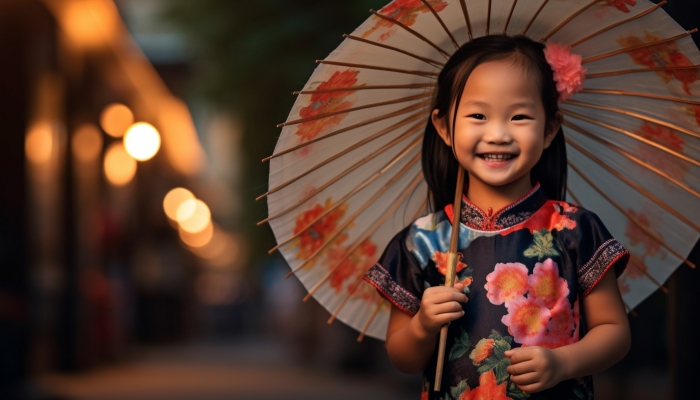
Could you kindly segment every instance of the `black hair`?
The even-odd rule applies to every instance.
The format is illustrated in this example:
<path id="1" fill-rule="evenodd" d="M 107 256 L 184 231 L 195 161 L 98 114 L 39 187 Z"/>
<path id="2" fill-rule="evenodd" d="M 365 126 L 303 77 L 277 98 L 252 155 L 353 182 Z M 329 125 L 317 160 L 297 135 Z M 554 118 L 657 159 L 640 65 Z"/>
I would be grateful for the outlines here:
<path id="1" fill-rule="evenodd" d="M 491 61 L 511 59 L 520 64 L 536 79 L 536 83 L 541 89 L 541 97 L 545 113 L 547 130 L 559 118 L 558 93 L 551 68 L 544 57 L 544 45 L 523 36 L 490 35 L 474 39 L 460 47 L 447 62 L 439 75 L 437 89 L 431 110 L 438 110 L 438 118 L 445 118 L 454 104 L 459 105 L 467 78 L 478 65 Z M 458 163 L 451 147 L 447 146 L 438 133 L 430 118 L 425 129 L 422 151 L 422 165 L 424 176 L 429 188 L 429 199 L 432 210 L 439 210 L 454 202 Z M 565 196 L 567 175 L 567 159 L 563 131 L 560 127 L 553 140 L 531 171 L 531 180 L 539 182 L 548 198 L 554 200 L 564 200 Z M 451 132 L 456 120 L 458 106 L 454 106 L 451 124 L 447 124 Z"/>

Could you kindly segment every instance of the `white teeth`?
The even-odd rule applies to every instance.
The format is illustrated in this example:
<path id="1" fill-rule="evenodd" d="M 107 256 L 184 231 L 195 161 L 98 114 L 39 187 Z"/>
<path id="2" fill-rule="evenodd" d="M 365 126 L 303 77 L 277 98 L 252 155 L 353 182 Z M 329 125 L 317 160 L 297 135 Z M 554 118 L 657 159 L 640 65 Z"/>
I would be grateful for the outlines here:
<path id="1" fill-rule="evenodd" d="M 483 154 L 482 156 L 485 160 L 492 161 L 498 161 L 507 160 L 511 159 L 514 155 L 506 154 Z"/>

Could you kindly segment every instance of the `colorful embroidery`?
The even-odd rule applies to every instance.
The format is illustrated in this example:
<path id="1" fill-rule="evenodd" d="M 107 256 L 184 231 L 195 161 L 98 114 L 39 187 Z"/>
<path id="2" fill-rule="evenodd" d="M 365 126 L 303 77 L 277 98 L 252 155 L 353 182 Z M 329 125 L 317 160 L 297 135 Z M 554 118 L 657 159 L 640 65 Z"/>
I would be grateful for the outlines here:
<path id="1" fill-rule="evenodd" d="M 650 68 L 662 67 L 683 67 L 693 65 L 685 54 L 681 53 L 678 44 L 674 42 L 664 43 L 629 51 L 628 53 L 636 64 L 643 65 Z M 682 83 L 685 93 L 691 96 L 690 85 L 694 83 L 700 79 L 699 73 L 697 69 L 688 69 L 684 70 L 669 70 L 656 72 L 663 82 L 668 83 L 674 78 Z M 664 38 L 648 33 L 642 38 L 635 36 L 622 37 L 616 41 L 623 47 L 632 47 L 663 39 Z"/>
<path id="2" fill-rule="evenodd" d="M 354 90 L 336 91 L 321 93 L 314 93 L 309 100 L 310 104 L 300 109 L 299 114 L 300 118 L 310 118 L 325 114 L 337 112 L 349 109 L 354 105 L 356 99 L 353 95 L 357 92 Z M 299 137 L 301 142 L 309 141 L 315 138 L 324 130 L 337 126 L 347 116 L 347 112 L 331 116 L 314 119 L 300 124 L 295 134 Z M 351 87 L 356 85 L 358 81 L 357 77 L 359 71 L 351 69 L 340 71 L 335 71 L 331 77 L 317 86 L 314 90 L 334 89 Z"/>
<path id="3" fill-rule="evenodd" d="M 592 258 L 582 267 L 578 271 L 578 284 L 579 290 L 584 296 L 588 294 L 602 277 L 610 266 L 622 257 L 629 256 L 628 252 L 616 239 L 609 239 L 598 248 Z"/>
<path id="4" fill-rule="evenodd" d="M 430 11 L 421 0 L 395 0 L 380 10 L 379 13 L 389 17 L 399 22 L 408 27 L 412 26 L 415 22 L 419 13 L 428 13 Z M 366 38 L 372 35 L 377 29 L 384 28 L 384 32 L 379 36 L 378 41 L 383 42 L 395 33 L 397 29 L 394 22 L 374 16 L 375 25 L 363 34 L 362 37 Z M 440 12 L 447 6 L 447 2 L 440 0 L 429 0 L 427 1 L 436 12 Z"/>
<path id="5" fill-rule="evenodd" d="M 534 232 L 533 239 L 533 244 L 522 253 L 527 257 L 537 257 L 538 260 L 546 257 L 557 256 L 561 254 L 556 249 L 553 242 L 553 237 L 550 231 L 546 229 L 544 229 Z"/>
<path id="6" fill-rule="evenodd" d="M 379 290 L 382 295 L 398 308 L 405 312 L 411 316 L 415 315 L 418 311 L 420 304 L 419 299 L 400 286 L 394 281 L 389 273 L 380 264 L 375 264 L 365 275 L 363 279 Z"/>

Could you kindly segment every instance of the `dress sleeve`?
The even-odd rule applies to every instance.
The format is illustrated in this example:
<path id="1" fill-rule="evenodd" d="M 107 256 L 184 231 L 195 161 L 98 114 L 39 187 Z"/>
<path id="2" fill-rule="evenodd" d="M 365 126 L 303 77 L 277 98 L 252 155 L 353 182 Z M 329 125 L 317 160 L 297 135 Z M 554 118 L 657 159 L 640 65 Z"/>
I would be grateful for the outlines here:
<path id="1" fill-rule="evenodd" d="M 410 228 L 406 228 L 400 232 L 390 241 L 379 260 L 362 278 L 376 288 L 379 293 L 399 309 L 411 316 L 417 313 L 424 288 L 424 281 L 423 270 L 412 254 L 407 250 L 406 238 Z"/>
<path id="2" fill-rule="evenodd" d="M 575 259 L 577 274 L 577 284 L 579 293 L 584 297 L 589 294 L 602 278 L 608 270 L 612 267 L 617 278 L 620 276 L 626 267 L 629 259 L 629 253 L 610 233 L 596 214 L 589 211 L 582 210 L 577 220 L 577 229 L 574 230 L 577 242 L 577 254 Z"/>

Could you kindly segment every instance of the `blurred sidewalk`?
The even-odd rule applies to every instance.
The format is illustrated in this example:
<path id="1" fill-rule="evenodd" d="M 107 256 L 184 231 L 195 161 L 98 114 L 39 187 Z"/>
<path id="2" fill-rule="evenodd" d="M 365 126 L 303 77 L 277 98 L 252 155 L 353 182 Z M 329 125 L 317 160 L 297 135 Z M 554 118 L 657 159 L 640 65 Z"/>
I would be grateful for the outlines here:
<path id="1" fill-rule="evenodd" d="M 202 343 L 187 345 L 142 349 L 133 360 L 83 373 L 67 374 L 49 374 L 38 377 L 38 389 L 51 399 L 90 400 L 156 400 L 160 399 L 177 400 L 205 400 L 224 399 L 259 400 L 276 399 L 295 400 L 334 399 L 391 400 L 396 399 L 417 398 L 420 383 L 411 381 L 411 377 L 388 379 L 386 375 L 358 374 L 350 375 L 335 371 L 322 371 L 318 368 L 307 368 L 292 364 L 284 346 L 273 341 L 249 340 L 223 343 Z"/>

